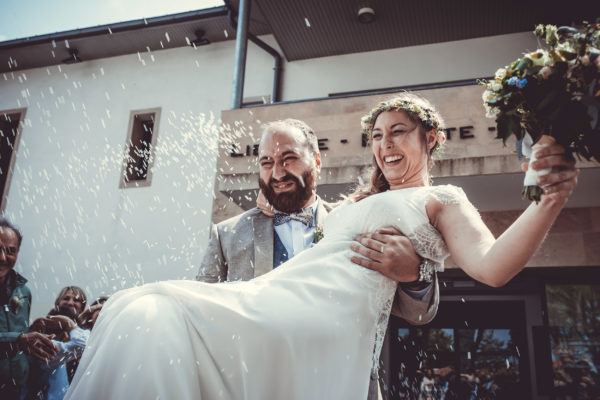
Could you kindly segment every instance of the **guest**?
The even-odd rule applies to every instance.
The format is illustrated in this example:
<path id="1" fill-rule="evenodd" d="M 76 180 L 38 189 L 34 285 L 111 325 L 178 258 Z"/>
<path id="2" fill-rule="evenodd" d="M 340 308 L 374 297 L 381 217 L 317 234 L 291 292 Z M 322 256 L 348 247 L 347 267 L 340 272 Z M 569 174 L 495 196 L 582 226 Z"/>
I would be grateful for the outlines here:
<path id="1" fill-rule="evenodd" d="M 32 297 L 29 289 L 26 285 L 27 280 L 14 270 L 22 241 L 22 233 L 5 218 L 0 218 L 0 304 L 3 310 L 0 314 L 0 399 L 5 400 L 14 400 L 19 399 L 22 387 L 26 382 L 29 371 L 29 366 L 26 354 L 31 355 L 43 361 L 48 361 L 57 355 L 57 349 L 48 336 L 37 332 L 27 332 Z"/>
<path id="2" fill-rule="evenodd" d="M 87 308 L 78 316 L 78 323 L 81 328 L 90 330 L 93 329 L 95 323 L 105 302 L 109 299 L 109 296 L 100 296 Z"/>
<path id="3" fill-rule="evenodd" d="M 87 304 L 87 297 L 83 289 L 77 286 L 69 286 L 62 288 L 55 300 L 55 307 L 47 315 L 63 315 L 68 317 L 75 321 L 84 310 Z"/>
<path id="4" fill-rule="evenodd" d="M 89 335 L 89 330 L 80 329 L 75 322 L 82 313 L 87 302 L 87 297 L 82 288 L 75 286 L 67 286 L 61 290 L 55 301 L 55 306 L 48 314 L 46 318 L 39 318 L 31 325 L 30 330 L 52 335 L 54 338 L 53 342 L 59 350 L 56 356 L 48 362 L 41 363 L 36 360 L 31 360 L 31 373 L 27 385 L 25 400 L 61 400 L 67 392 L 71 379 L 77 367 L 78 360 L 83 352 Z"/>
<path id="5" fill-rule="evenodd" d="M 62 289 L 55 301 L 55 308 L 50 311 L 48 315 L 63 315 L 68 317 L 77 323 L 83 317 L 82 314 L 85 310 L 89 310 L 89 308 L 86 309 L 87 301 L 87 297 L 83 289 L 77 286 L 67 286 Z M 79 359 L 77 358 L 66 363 L 66 367 L 69 383 L 70 383 L 74 375 L 78 365 Z M 80 327 L 84 329 L 90 329 L 84 327 L 79 323 Z"/>

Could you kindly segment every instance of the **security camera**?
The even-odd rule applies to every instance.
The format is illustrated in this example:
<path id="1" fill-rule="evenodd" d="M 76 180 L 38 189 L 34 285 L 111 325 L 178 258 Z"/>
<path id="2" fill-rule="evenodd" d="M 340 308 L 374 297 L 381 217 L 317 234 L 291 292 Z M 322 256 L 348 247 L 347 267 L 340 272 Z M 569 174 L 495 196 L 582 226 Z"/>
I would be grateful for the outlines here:
<path id="1" fill-rule="evenodd" d="M 375 12 L 372 8 L 368 7 L 363 7 L 358 10 L 358 12 L 357 17 L 360 23 L 364 23 L 364 24 L 372 22 L 375 18 Z"/>

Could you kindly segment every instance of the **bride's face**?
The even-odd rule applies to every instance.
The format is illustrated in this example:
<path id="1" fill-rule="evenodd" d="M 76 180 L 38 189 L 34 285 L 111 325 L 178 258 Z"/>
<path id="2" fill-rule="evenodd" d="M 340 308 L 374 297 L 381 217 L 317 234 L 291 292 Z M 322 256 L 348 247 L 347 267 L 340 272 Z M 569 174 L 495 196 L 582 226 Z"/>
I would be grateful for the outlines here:
<path id="1" fill-rule="evenodd" d="M 435 145 L 436 139 L 434 130 L 423 134 L 424 130 L 419 123 L 412 121 L 404 111 L 387 111 L 381 113 L 376 120 L 372 132 L 372 149 L 376 162 L 390 185 L 390 189 L 397 189 L 405 187 L 424 186 L 428 181 L 428 151 Z"/>

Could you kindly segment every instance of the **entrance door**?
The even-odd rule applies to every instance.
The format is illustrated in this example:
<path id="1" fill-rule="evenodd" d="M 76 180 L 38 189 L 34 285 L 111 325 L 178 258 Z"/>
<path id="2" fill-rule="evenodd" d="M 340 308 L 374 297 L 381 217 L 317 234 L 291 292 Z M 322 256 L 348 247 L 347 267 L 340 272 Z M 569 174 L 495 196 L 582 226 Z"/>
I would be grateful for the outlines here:
<path id="1" fill-rule="evenodd" d="M 513 400 L 530 397 L 530 379 L 525 300 L 479 301 L 459 299 L 440 302 L 437 317 L 424 327 L 415 327 L 396 317 L 392 317 L 388 330 L 387 355 L 387 367 L 380 372 L 389 399 L 492 399 L 509 398 Z"/>

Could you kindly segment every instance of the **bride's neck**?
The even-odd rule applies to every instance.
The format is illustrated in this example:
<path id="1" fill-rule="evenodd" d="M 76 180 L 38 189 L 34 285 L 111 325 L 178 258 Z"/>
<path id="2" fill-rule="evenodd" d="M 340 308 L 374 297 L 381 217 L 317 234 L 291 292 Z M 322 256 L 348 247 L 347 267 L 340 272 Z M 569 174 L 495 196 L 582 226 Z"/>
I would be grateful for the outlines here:
<path id="1" fill-rule="evenodd" d="M 421 174 L 415 174 L 412 176 L 407 177 L 400 182 L 390 186 L 390 190 L 394 190 L 415 187 L 430 186 L 430 175 L 426 172 Z"/>

